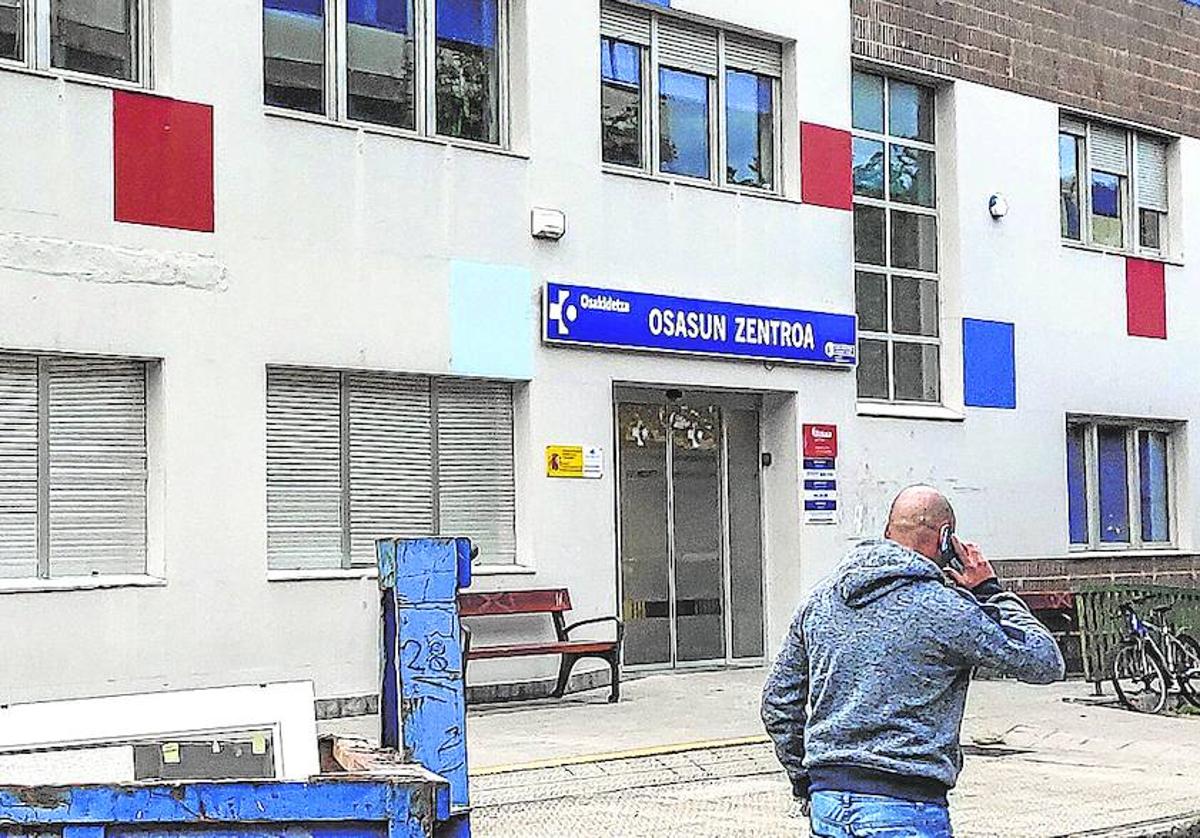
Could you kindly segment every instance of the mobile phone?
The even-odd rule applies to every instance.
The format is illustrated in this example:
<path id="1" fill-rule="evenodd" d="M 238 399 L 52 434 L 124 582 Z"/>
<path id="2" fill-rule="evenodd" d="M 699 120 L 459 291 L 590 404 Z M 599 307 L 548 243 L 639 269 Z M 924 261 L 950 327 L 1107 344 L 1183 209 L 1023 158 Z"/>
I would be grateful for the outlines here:
<path id="1" fill-rule="evenodd" d="M 943 565 L 960 573 L 964 572 L 964 567 L 953 543 L 954 529 L 948 524 L 942 527 L 940 531 L 940 557 Z"/>

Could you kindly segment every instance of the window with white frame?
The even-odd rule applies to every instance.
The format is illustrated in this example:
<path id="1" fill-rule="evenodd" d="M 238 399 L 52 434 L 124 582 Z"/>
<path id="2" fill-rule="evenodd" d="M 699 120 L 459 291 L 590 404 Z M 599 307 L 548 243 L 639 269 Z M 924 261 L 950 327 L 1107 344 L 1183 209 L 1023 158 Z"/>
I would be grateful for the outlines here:
<path id="1" fill-rule="evenodd" d="M 146 573 L 147 551 L 147 441 L 146 414 L 148 362 L 137 360 L 28 354 L 0 352 L 0 579 L 83 577 Z"/>
<path id="2" fill-rule="evenodd" d="M 148 0 L 0 0 L 0 63 L 14 63 L 34 69 L 67 71 L 137 83 L 145 78 Z"/>
<path id="3" fill-rule="evenodd" d="M 267 496 L 268 566 L 274 570 L 336 569 L 375 565 L 374 540 L 386 537 L 467 536 L 480 548 L 480 562 L 510 564 L 516 561 L 513 432 L 513 385 L 503 382 L 396 374 L 281 368 L 267 368 Z"/>
<path id="4" fill-rule="evenodd" d="M 1069 532 L 1070 545 L 1076 549 L 1126 548 L 1171 546 L 1174 542 L 1174 426 L 1168 423 L 1068 418 L 1066 441 Z"/>
<path id="5" fill-rule="evenodd" d="M 778 116 L 782 70 L 782 49 L 779 43 L 713 27 L 619 3 L 601 3 L 601 119 L 602 157 L 604 164 L 771 192 L 779 189 L 780 120 Z"/>
<path id="6" fill-rule="evenodd" d="M 503 144 L 507 103 L 506 0 L 263 0 L 264 101 L 269 106 L 327 116 L 336 119 L 497 145 Z"/>
<path id="7" fill-rule="evenodd" d="M 1110 124 L 1063 115 L 1060 120 L 1059 147 L 1060 181 L 1060 226 L 1063 239 L 1125 251 L 1164 255 L 1168 252 L 1169 140 Z"/>
<path id="8" fill-rule="evenodd" d="M 860 400 L 938 403 L 941 399 L 940 338 L 935 123 L 935 94 L 931 87 L 856 70 L 852 83 L 854 242 L 856 305 L 860 332 L 857 391 Z"/>

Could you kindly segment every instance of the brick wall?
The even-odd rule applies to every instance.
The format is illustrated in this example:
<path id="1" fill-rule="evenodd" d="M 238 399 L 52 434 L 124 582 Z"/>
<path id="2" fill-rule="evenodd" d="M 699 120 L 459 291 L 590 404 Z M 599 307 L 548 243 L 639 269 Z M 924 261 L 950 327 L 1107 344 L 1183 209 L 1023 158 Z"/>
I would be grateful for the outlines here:
<path id="1" fill-rule="evenodd" d="M 1200 588 L 1200 555 L 1182 554 L 1160 556 L 1126 557 L 1121 556 L 1054 559 L 1023 559 L 1003 560 L 996 563 L 997 571 L 1007 587 L 1017 592 L 1054 591 L 1078 590 L 1088 583 L 1148 584 Z"/>
<path id="2" fill-rule="evenodd" d="M 1177 0 L 851 0 L 854 20 L 853 51 L 858 56 L 971 81 L 1187 135 L 1200 136 L 1200 7 Z"/>

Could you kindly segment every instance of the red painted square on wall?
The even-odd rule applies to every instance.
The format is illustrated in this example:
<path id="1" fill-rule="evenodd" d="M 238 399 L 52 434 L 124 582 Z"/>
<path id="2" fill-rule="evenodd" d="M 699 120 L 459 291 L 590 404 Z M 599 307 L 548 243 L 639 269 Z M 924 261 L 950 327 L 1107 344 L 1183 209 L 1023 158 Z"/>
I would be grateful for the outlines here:
<path id="1" fill-rule="evenodd" d="M 115 217 L 117 221 L 204 232 L 214 231 L 213 112 L 212 106 L 138 93 L 115 91 L 113 95 Z"/>
<path id="2" fill-rule="evenodd" d="M 1127 333 L 1132 336 L 1163 339 L 1167 338 L 1165 277 L 1165 267 L 1163 263 L 1142 259 L 1126 258 Z"/>
<path id="3" fill-rule="evenodd" d="M 850 211 L 853 207 L 851 135 L 848 131 L 810 123 L 801 123 L 801 198 L 804 203 Z"/>

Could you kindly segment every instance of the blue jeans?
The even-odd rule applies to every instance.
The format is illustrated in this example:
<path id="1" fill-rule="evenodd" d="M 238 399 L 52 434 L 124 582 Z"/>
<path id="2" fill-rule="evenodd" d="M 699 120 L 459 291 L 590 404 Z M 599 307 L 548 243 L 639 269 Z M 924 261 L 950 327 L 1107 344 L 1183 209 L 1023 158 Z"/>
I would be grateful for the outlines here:
<path id="1" fill-rule="evenodd" d="M 817 791 L 812 794 L 810 819 L 812 835 L 824 838 L 953 838 L 948 809 L 944 804 L 915 802 L 877 795 L 828 791 Z"/>

